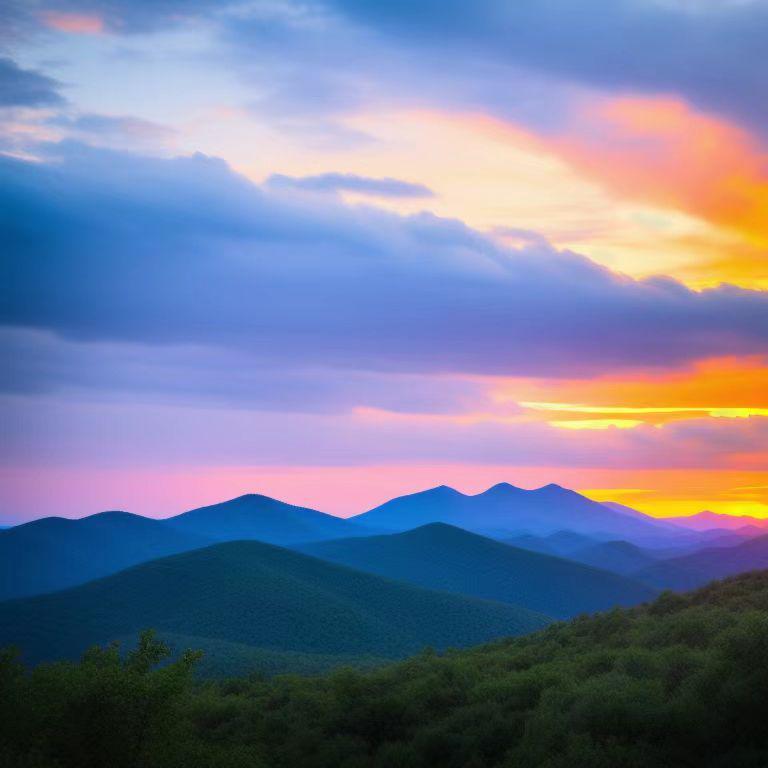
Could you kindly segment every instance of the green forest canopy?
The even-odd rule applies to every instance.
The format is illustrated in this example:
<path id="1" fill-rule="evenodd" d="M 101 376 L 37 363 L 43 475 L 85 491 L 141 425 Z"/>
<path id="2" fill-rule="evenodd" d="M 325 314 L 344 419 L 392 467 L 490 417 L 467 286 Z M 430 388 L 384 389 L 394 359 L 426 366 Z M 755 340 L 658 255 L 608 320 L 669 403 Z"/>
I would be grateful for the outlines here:
<path id="1" fill-rule="evenodd" d="M 515 766 L 557 768 L 701 768 L 763 767 L 768 753 L 768 572 L 755 572 L 713 584 L 689 595 L 665 593 L 649 606 L 612 611 L 551 626 L 532 635 L 441 655 L 426 651 L 406 661 L 367 671 L 344 669 L 319 677 L 238 678 L 198 683 L 192 674 L 198 657 L 191 651 L 170 664 L 161 664 L 167 649 L 150 633 L 144 633 L 136 649 L 122 657 L 115 647 L 90 650 L 79 663 L 44 664 L 29 673 L 7 652 L 0 665 L 0 760 L 13 766 L 75 768 L 180 768 L 188 766 L 296 768 L 378 768 Z"/>

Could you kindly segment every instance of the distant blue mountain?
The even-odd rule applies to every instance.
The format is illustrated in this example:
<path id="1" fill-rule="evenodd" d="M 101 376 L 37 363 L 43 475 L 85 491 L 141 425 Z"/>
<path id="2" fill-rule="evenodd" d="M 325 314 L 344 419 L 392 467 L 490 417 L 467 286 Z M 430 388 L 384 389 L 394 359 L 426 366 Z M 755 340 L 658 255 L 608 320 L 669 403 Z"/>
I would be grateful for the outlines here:
<path id="1" fill-rule="evenodd" d="M 563 619 L 584 612 L 592 612 L 620 605 L 634 605 L 653 598 L 656 591 L 640 583 L 612 573 L 568 560 L 518 548 L 443 523 L 432 523 L 404 533 L 314 543 L 300 548 L 302 552 L 340 564 L 425 587 L 509 603 Z"/>
<path id="2" fill-rule="evenodd" d="M 543 536 L 539 536 L 528 533 L 501 539 L 505 544 L 533 551 L 565 557 L 570 557 L 571 553 L 602 542 L 598 539 L 571 531 L 559 531 Z"/>
<path id="3" fill-rule="evenodd" d="M 733 545 L 709 547 L 687 555 L 668 559 L 648 565 L 634 573 L 633 577 L 659 588 L 666 588 L 680 590 L 689 590 L 703 585 L 710 581 L 753 570 L 760 570 L 768 568 L 768 535 L 762 535 Z"/>
<path id="4" fill-rule="evenodd" d="M 205 546 L 210 542 L 203 536 L 174 529 L 161 521 L 113 510 L 74 520 L 55 517 L 44 518 L 0 531 L 0 600 L 49 592 L 73 586 L 147 560 Z"/>
<path id="5" fill-rule="evenodd" d="M 570 553 L 569 557 L 579 562 L 627 576 L 631 576 L 641 569 L 655 565 L 660 559 L 653 550 L 644 549 L 626 541 L 611 541 L 596 543 L 586 547 L 578 549 Z"/>
<path id="6" fill-rule="evenodd" d="M 365 534 L 365 530 L 344 519 L 312 509 L 296 506 L 260 494 L 248 494 L 228 501 L 192 510 L 166 520 L 167 524 L 177 530 L 219 541 L 244 540 L 255 540 L 280 545 L 287 545 L 320 540 Z"/>
<path id="7" fill-rule="evenodd" d="M 467 495 L 445 486 L 397 498 L 351 519 L 355 523 L 392 531 L 399 531 L 434 522 L 441 522 L 501 538 L 525 532 L 537 535 L 545 535 L 564 530 L 599 538 L 641 540 L 666 538 L 673 529 L 639 513 L 635 516 L 620 513 L 568 489 L 552 484 L 533 490 L 526 490 L 507 483 L 500 483 L 479 494 Z"/>

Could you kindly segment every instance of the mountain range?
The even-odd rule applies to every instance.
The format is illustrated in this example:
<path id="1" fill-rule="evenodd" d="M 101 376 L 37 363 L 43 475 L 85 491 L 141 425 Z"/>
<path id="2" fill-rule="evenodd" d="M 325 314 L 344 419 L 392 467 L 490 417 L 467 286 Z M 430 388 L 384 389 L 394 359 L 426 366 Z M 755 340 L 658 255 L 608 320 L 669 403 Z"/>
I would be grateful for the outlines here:
<path id="1" fill-rule="evenodd" d="M 75 586 L 161 556 L 193 550 L 216 542 L 251 540 L 291 547 L 325 541 L 407 531 L 437 521 L 507 542 L 513 546 L 573 560 L 624 575 L 642 571 L 640 578 L 655 586 L 701 584 L 699 576 L 685 577 L 673 565 L 655 567 L 653 561 L 688 556 L 705 547 L 722 547 L 740 544 L 763 532 L 765 521 L 736 526 L 712 512 L 686 518 L 690 526 L 657 520 L 627 506 L 610 502 L 599 503 L 555 484 L 529 491 L 502 482 L 476 495 L 466 495 L 446 485 L 397 498 L 360 515 L 345 519 L 257 494 L 249 494 L 163 519 L 152 519 L 124 512 L 105 512 L 75 520 L 49 517 L 0 531 L 0 599 L 30 596 Z"/>
<path id="2" fill-rule="evenodd" d="M 707 527 L 712 515 L 688 528 L 669 521 L 658 521 L 621 504 L 599 503 L 555 485 L 528 491 L 503 483 L 471 496 L 444 486 L 395 499 L 349 520 L 252 493 L 161 520 L 122 512 L 105 512 L 76 520 L 46 518 L 0 531 L 0 645 L 18 643 L 29 662 L 78 656 L 89 644 L 121 640 L 129 646 L 140 630 L 151 627 L 176 648 L 195 647 L 207 652 L 202 671 L 213 676 L 247 671 L 316 673 L 340 665 L 369 666 L 425 648 L 461 646 L 533 631 L 550 621 L 650 601 L 660 589 L 687 589 L 730 574 L 768 566 L 768 538 L 760 525 Z"/>
<path id="3" fill-rule="evenodd" d="M 354 535 L 358 528 L 343 519 L 314 510 L 288 504 L 262 495 L 249 494 L 221 503 L 196 509 L 174 517 L 159 520 L 123 512 L 105 512 L 74 520 L 52 517 L 41 519 L 0 531 L 0 600 L 46 593 L 83 583 L 162 556 L 196 549 L 217 541 L 254 540 L 281 545 Z"/>
<path id="4" fill-rule="evenodd" d="M 432 522 L 441 522 L 499 538 L 521 533 L 544 535 L 564 530 L 600 538 L 642 540 L 658 540 L 671 533 L 671 526 L 639 513 L 633 515 L 620 513 L 571 490 L 552 484 L 533 490 L 522 489 L 507 483 L 500 483 L 479 494 L 467 495 L 447 486 L 441 486 L 425 491 L 396 498 L 363 514 L 351 518 L 351 522 L 392 532 L 405 530 Z"/>

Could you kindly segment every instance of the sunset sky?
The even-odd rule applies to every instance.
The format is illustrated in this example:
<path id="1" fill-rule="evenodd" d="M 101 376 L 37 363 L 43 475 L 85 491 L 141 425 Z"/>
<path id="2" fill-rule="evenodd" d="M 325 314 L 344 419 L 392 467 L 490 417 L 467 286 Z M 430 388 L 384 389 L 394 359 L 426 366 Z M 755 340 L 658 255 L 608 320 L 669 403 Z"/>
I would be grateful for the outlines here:
<path id="1" fill-rule="evenodd" d="M 445 483 L 472 493 L 503 480 L 528 488 L 554 482 L 665 517 L 705 510 L 768 517 L 768 64 L 768 3 L 764 0 L 419 0 L 245 0 L 23 0 L 0 9 L 0 345 L 0 524 L 47 515 L 78 516 L 115 508 L 162 516 L 252 491 L 340 514 L 359 512 L 399 494 Z"/>

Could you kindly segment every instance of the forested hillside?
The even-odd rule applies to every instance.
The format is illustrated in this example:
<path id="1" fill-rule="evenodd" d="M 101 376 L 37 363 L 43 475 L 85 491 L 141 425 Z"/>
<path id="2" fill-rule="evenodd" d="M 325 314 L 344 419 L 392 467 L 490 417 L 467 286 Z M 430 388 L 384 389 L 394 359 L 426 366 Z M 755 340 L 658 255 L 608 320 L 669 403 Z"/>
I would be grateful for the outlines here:
<path id="1" fill-rule="evenodd" d="M 267 659 L 266 668 L 274 668 L 274 654 L 321 655 L 319 660 L 300 659 L 299 667 L 291 667 L 288 655 L 279 660 L 278 668 L 299 670 L 328 668 L 327 656 L 360 657 L 402 658 L 431 645 L 437 648 L 470 646 L 500 637 L 533 631 L 545 625 L 549 620 L 522 607 L 424 589 L 332 564 L 293 551 L 255 541 L 223 543 L 146 563 L 63 592 L 0 603 L 0 645 L 15 644 L 23 649 L 25 662 L 75 658 L 91 645 L 136 636 L 140 630 L 151 626 L 164 636 L 191 636 L 191 646 L 209 651 L 207 659 L 218 659 L 217 669 L 226 673 L 248 668 L 248 660 Z M 222 643 L 229 643 L 227 652 L 221 652 Z"/>
<path id="2" fill-rule="evenodd" d="M 123 661 L 115 649 L 91 651 L 80 664 L 64 663 L 40 667 L 30 675 L 7 655 L 0 667 L 0 737 L 6 765 L 53 768 L 180 768 L 184 766 L 298 768 L 479 768 L 490 766 L 537 768 L 763 768 L 768 754 L 768 735 L 764 714 L 768 705 L 768 572 L 739 576 L 683 596 L 666 593 L 649 606 L 615 611 L 553 625 L 533 635 L 439 656 L 432 651 L 370 672 L 343 670 L 321 677 L 242 678 L 200 685 L 193 682 L 194 653 L 156 670 L 164 650 L 149 636 Z"/>

